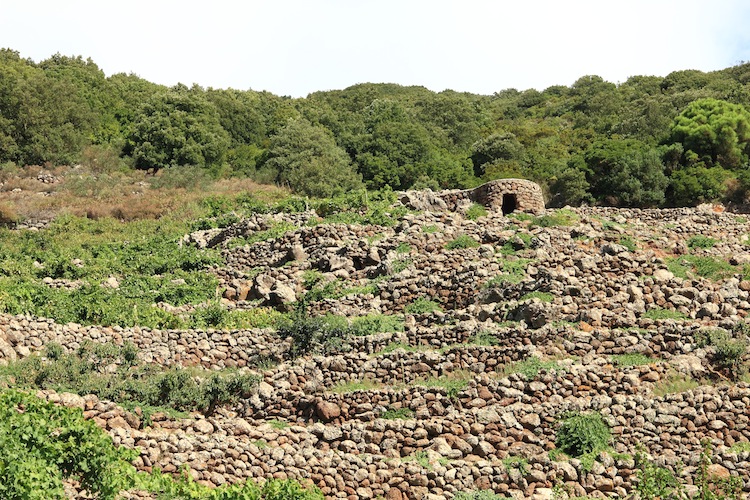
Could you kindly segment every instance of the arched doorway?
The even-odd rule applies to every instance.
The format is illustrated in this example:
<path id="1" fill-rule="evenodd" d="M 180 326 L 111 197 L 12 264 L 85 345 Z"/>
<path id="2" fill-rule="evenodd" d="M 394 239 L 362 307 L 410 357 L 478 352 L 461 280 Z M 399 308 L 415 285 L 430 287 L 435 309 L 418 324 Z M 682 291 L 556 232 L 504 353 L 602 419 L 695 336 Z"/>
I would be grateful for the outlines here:
<path id="1" fill-rule="evenodd" d="M 502 199 L 502 211 L 503 215 L 507 215 L 511 213 L 517 209 L 517 199 L 516 194 L 510 193 L 504 193 Z"/>

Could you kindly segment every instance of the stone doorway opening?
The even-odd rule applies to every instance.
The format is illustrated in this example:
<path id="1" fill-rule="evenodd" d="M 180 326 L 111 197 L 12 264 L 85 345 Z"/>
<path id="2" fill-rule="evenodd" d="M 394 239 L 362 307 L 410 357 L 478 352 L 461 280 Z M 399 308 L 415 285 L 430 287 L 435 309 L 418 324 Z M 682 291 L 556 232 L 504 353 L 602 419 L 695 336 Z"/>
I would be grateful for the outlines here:
<path id="1" fill-rule="evenodd" d="M 504 193 L 502 199 L 502 211 L 503 215 L 507 215 L 515 211 L 517 207 L 517 199 L 516 194 L 510 193 Z"/>

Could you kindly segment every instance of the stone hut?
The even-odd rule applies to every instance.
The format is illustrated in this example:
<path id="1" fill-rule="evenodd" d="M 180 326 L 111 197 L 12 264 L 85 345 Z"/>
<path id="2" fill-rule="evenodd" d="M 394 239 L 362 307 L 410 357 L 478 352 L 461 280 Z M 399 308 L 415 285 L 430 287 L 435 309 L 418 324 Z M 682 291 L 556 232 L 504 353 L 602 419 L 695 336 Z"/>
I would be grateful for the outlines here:
<path id="1" fill-rule="evenodd" d="M 434 193 L 430 191 L 411 191 L 402 194 L 401 201 L 404 205 L 420 210 L 445 211 L 462 211 L 472 204 L 477 203 L 493 211 L 501 211 L 504 215 L 515 211 L 539 213 L 545 210 L 545 204 L 542 190 L 539 185 L 531 181 L 522 179 L 498 179 L 469 190 L 447 190 Z"/>

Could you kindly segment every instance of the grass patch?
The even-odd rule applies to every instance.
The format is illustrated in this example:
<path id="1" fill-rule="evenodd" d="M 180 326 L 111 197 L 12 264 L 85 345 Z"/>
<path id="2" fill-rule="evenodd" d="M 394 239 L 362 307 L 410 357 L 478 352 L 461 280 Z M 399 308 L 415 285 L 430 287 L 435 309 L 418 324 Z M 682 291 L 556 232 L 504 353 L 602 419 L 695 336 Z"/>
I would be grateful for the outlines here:
<path id="1" fill-rule="evenodd" d="M 648 365 L 660 361 L 649 357 L 641 353 L 627 353 L 625 354 L 611 355 L 610 358 L 614 364 L 620 367 L 627 367 Z"/>
<path id="2" fill-rule="evenodd" d="M 737 442 L 730 447 L 729 447 L 728 451 L 736 453 L 750 452 L 750 442 L 746 441 L 739 441 L 741 442 Z"/>
<path id="3" fill-rule="evenodd" d="M 391 353 L 397 350 L 403 350 L 407 352 L 418 352 L 428 350 L 429 348 L 425 346 L 421 346 L 417 347 L 401 342 L 392 342 L 387 345 L 381 350 L 373 354 L 373 356 L 377 356 L 384 355 Z"/>
<path id="4" fill-rule="evenodd" d="M 523 295 L 519 299 L 519 301 L 525 301 L 535 299 L 537 299 L 542 302 L 548 303 L 554 301 L 554 296 L 552 293 L 546 292 L 537 291 L 533 291 Z"/>
<path id="5" fill-rule="evenodd" d="M 503 495 L 494 493 L 492 490 L 481 490 L 477 491 L 464 491 L 455 493 L 453 497 L 454 500 L 504 500 L 509 498 Z"/>
<path id="6" fill-rule="evenodd" d="M 500 344 L 500 341 L 495 334 L 489 331 L 485 330 L 480 330 L 472 336 L 469 340 L 469 344 L 481 346 L 496 346 Z"/>
<path id="7" fill-rule="evenodd" d="M 674 394 L 686 392 L 695 389 L 700 386 L 700 383 L 691 377 L 680 374 L 675 371 L 670 371 L 665 378 L 661 378 L 654 386 L 652 391 L 655 397 L 662 397 L 669 394 Z"/>
<path id="8" fill-rule="evenodd" d="M 525 476 L 529 470 L 529 466 L 528 462 L 525 458 L 516 456 L 510 456 L 510 457 L 503 459 L 502 463 L 507 472 L 513 469 L 517 469 L 521 474 Z"/>
<path id="9" fill-rule="evenodd" d="M 271 427 L 275 429 L 280 430 L 286 429 L 290 427 L 289 423 L 285 421 L 276 419 L 271 420 L 267 422 Z"/>
<path id="10" fill-rule="evenodd" d="M 449 250 L 462 249 L 475 248 L 480 246 L 479 242 L 471 236 L 463 234 L 458 236 L 454 239 L 449 242 L 445 244 L 445 249 Z"/>
<path id="11" fill-rule="evenodd" d="M 289 232 L 295 231 L 298 227 L 293 224 L 288 222 L 271 222 L 267 229 L 255 232 L 247 236 L 234 239 L 228 244 L 229 248 L 235 248 L 260 242 L 272 240 L 280 238 Z"/>
<path id="12" fill-rule="evenodd" d="M 711 280 L 715 281 L 725 279 L 730 277 L 737 272 L 737 268 L 728 263 L 726 260 L 711 256 L 705 256 L 688 255 L 668 260 L 667 265 L 669 270 L 677 277 L 685 279 L 691 274 Z"/>
<path id="13" fill-rule="evenodd" d="M 438 311 L 442 311 L 440 304 L 432 300 L 420 297 L 413 302 L 409 304 L 405 307 L 405 313 L 415 315 L 426 314 Z"/>
<path id="14" fill-rule="evenodd" d="M 579 218 L 575 213 L 570 210 L 565 209 L 561 209 L 549 214 L 538 217 L 532 217 L 530 226 L 548 227 L 571 226 L 578 222 Z"/>
<path id="15" fill-rule="evenodd" d="M 505 376 L 516 373 L 520 374 L 527 380 L 531 380 L 537 377 L 540 371 L 543 370 L 550 371 L 548 370 L 564 371 L 565 369 L 555 360 L 548 360 L 544 361 L 535 356 L 531 356 L 522 361 L 514 363 L 506 367 L 502 374 Z"/>
<path id="16" fill-rule="evenodd" d="M 339 383 L 330 388 L 330 392 L 339 394 L 343 394 L 358 391 L 364 391 L 380 389 L 382 388 L 382 384 L 369 379 L 364 379 L 362 380 L 358 380 Z"/>
<path id="17" fill-rule="evenodd" d="M 686 243 L 688 247 L 692 249 L 699 248 L 706 249 L 714 247 L 718 242 L 716 239 L 702 235 L 696 235 L 689 238 Z"/>
<path id="18" fill-rule="evenodd" d="M 422 232 L 426 234 L 434 234 L 438 232 L 438 228 L 437 225 L 426 225 L 428 226 L 423 226 L 421 229 Z"/>
<path id="19" fill-rule="evenodd" d="M 351 324 L 352 334 L 359 336 L 372 335 L 372 334 L 392 332 L 400 332 L 404 330 L 404 318 L 400 315 L 371 314 L 371 315 L 356 317 L 351 320 Z"/>
<path id="20" fill-rule="evenodd" d="M 433 377 L 418 381 L 415 381 L 413 385 L 433 388 L 441 388 L 445 390 L 447 397 L 452 399 L 457 397 L 459 393 L 467 387 L 469 381 L 472 377 L 468 372 L 462 371 L 458 371 L 439 377 Z"/>
<path id="21" fill-rule="evenodd" d="M 653 320 L 665 320 L 669 319 L 676 320 L 684 320 L 688 317 L 683 313 L 679 311 L 670 309 L 658 308 L 646 310 L 642 317 Z"/>
<path id="22" fill-rule="evenodd" d="M 411 266 L 413 262 L 413 260 L 409 258 L 399 258 L 394 260 L 392 266 L 391 271 L 394 275 L 399 273 L 405 270 Z"/>
<path id="23" fill-rule="evenodd" d="M 624 236 L 619 239 L 619 244 L 625 247 L 631 253 L 636 251 L 637 247 L 637 246 L 635 242 L 631 236 Z"/>
<path id="24" fill-rule="evenodd" d="M 401 462 L 415 462 L 422 467 L 426 469 L 431 470 L 432 469 L 427 452 L 419 450 L 421 451 L 417 451 L 412 455 L 402 458 Z"/>
<path id="25" fill-rule="evenodd" d="M 410 245 L 409 244 L 405 242 L 400 242 L 402 243 L 399 243 L 395 250 L 397 254 L 406 254 L 410 253 L 412 249 Z"/>
<path id="26" fill-rule="evenodd" d="M 518 284 L 525 278 L 527 266 L 533 261 L 532 259 L 518 258 L 516 259 L 504 259 L 500 261 L 503 274 L 499 274 L 488 281 L 485 286 L 488 287 L 502 286 L 506 284 Z"/>
<path id="27" fill-rule="evenodd" d="M 394 409 L 390 408 L 381 414 L 381 418 L 389 420 L 404 419 L 410 419 L 414 417 L 414 411 L 408 408 L 402 408 Z"/>

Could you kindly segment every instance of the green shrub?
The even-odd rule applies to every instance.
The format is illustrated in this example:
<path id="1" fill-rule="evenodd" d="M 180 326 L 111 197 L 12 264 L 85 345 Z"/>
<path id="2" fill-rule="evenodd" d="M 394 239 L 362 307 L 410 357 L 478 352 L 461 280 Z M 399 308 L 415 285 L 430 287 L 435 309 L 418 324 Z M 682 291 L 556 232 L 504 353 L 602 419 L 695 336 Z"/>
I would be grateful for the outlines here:
<path id="1" fill-rule="evenodd" d="M 687 246 L 690 248 L 701 248 L 705 249 L 714 247 L 718 242 L 717 240 L 711 237 L 700 235 L 696 235 L 691 237 L 687 241 Z"/>
<path id="2" fill-rule="evenodd" d="M 331 315 L 327 316 L 307 317 L 304 308 L 299 308 L 277 329 L 277 333 L 281 338 L 292 337 L 290 356 L 296 357 L 310 353 L 327 354 L 344 347 L 347 338 L 353 334 L 352 330 L 345 317 Z"/>
<path id="3" fill-rule="evenodd" d="M 351 323 L 352 334 L 360 336 L 388 332 L 399 332 L 404 330 L 404 322 L 403 317 L 396 315 L 373 314 L 354 318 Z"/>
<path id="4" fill-rule="evenodd" d="M 700 330 L 696 336 L 697 343 L 701 346 L 710 345 L 714 347 L 714 352 L 712 356 L 712 360 L 715 365 L 733 379 L 737 379 L 746 371 L 744 366 L 742 365 L 743 359 L 747 352 L 747 341 L 743 338 L 733 338 L 729 332 L 720 329 Z"/>
<path id="5" fill-rule="evenodd" d="M 121 490 L 131 488 L 134 484 L 135 471 L 130 463 L 137 455 L 137 451 L 114 447 L 108 435 L 91 420 L 84 420 L 81 410 L 55 405 L 19 391 L 0 392 L 0 498 L 12 500 L 46 500 L 67 498 L 63 486 L 63 479 L 76 478 L 85 489 L 103 499 L 114 499 Z"/>
<path id="6" fill-rule="evenodd" d="M 609 426 L 604 420 L 601 414 L 597 412 L 585 413 L 574 412 L 562 417 L 556 440 L 556 446 L 571 457 L 580 457 L 586 454 L 594 454 L 606 449 L 610 444 L 612 438 Z"/>
<path id="7" fill-rule="evenodd" d="M 636 490 L 642 500 L 653 500 L 665 498 L 682 498 L 682 486 L 678 479 L 673 472 L 664 467 L 658 466 L 646 455 L 642 445 L 636 450 L 635 463 L 638 469 L 636 473 L 637 479 Z"/>
<path id="8" fill-rule="evenodd" d="M 476 220 L 480 218 L 488 215 L 488 212 L 484 206 L 476 203 L 473 203 L 466 212 L 466 217 L 470 220 Z"/>
<path id="9" fill-rule="evenodd" d="M 16 386 L 29 389 L 49 389 L 74 392 L 80 395 L 94 394 L 100 398 L 114 401 L 126 407 L 163 408 L 179 411 L 201 411 L 207 414 L 212 414 L 217 406 L 237 401 L 240 397 L 247 397 L 260 381 L 260 376 L 248 374 L 191 371 L 175 368 L 163 371 L 154 365 L 148 365 L 138 362 L 136 348 L 130 343 L 121 347 L 110 343 L 104 344 L 89 342 L 83 342 L 77 352 L 65 353 L 59 345 L 51 344 L 45 349 L 46 361 L 39 356 L 32 356 L 12 362 L 0 369 L 0 380 L 12 380 Z"/>
<path id="10" fill-rule="evenodd" d="M 436 302 L 432 300 L 420 297 L 410 304 L 409 304 L 404 308 L 405 313 L 414 315 L 425 314 L 433 312 L 442 310 L 441 306 Z"/>
<path id="11" fill-rule="evenodd" d="M 464 234 L 458 236 L 454 239 L 446 244 L 445 247 L 448 250 L 460 249 L 475 248 L 479 246 L 479 242 L 477 242 L 473 237 Z"/>
<path id="12" fill-rule="evenodd" d="M 631 236 L 624 236 L 619 239 L 619 244 L 623 246 L 630 252 L 635 252 L 637 248 L 637 246 L 635 242 Z"/>

